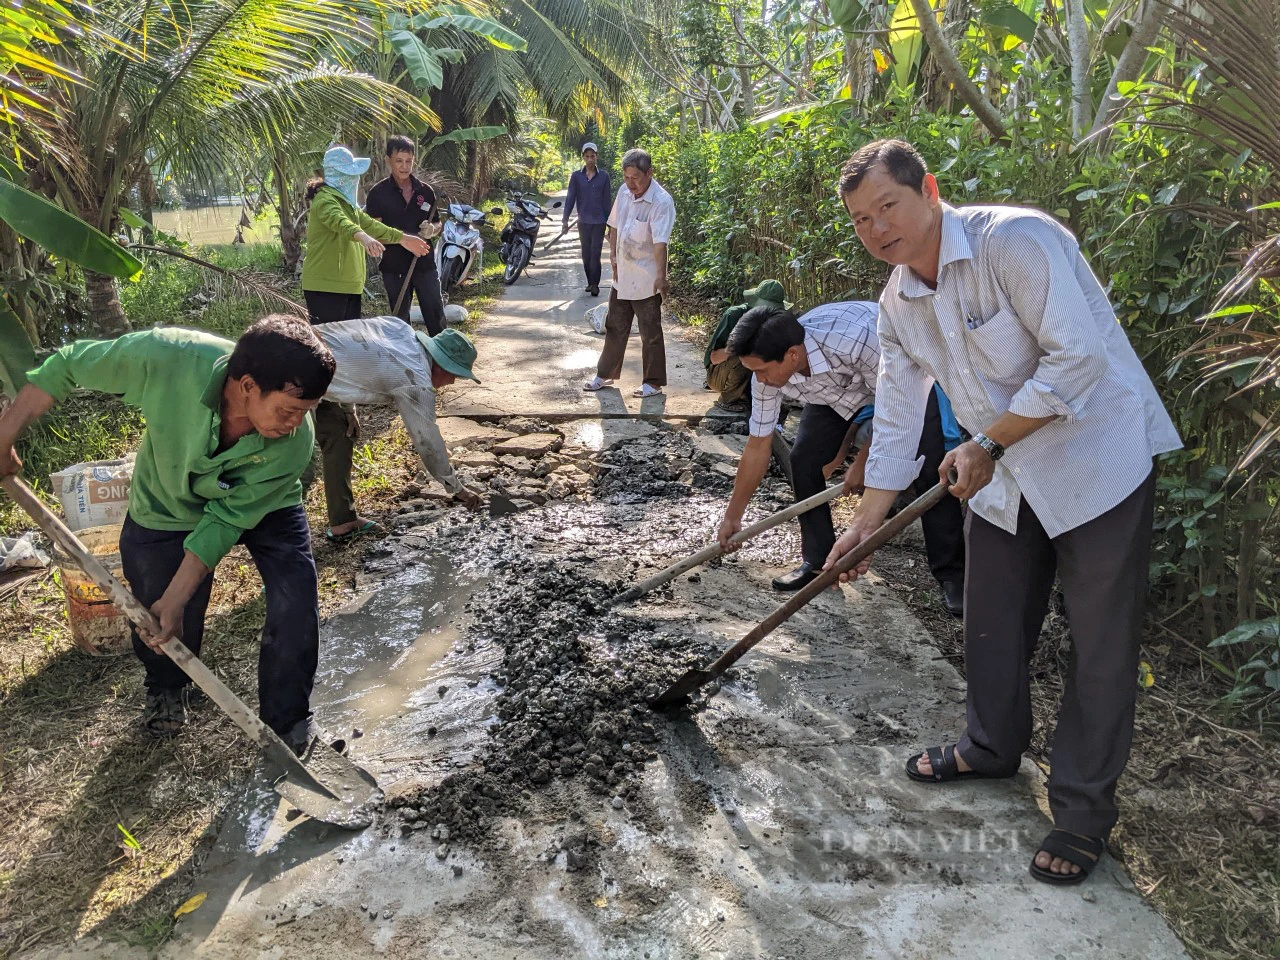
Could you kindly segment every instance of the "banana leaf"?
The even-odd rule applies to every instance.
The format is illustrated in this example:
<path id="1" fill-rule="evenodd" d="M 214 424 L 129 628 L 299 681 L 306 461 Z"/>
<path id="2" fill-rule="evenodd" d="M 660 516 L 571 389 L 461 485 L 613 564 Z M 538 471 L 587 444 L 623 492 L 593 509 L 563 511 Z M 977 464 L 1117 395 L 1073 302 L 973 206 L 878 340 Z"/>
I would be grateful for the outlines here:
<path id="1" fill-rule="evenodd" d="M 0 297 L 0 392 L 12 398 L 26 383 L 26 372 L 37 365 L 33 346 L 22 323 L 1 295 Z"/>
<path id="2" fill-rule="evenodd" d="M 137 279 L 143 268 L 143 264 L 108 236 L 62 208 L 0 176 L 0 218 L 21 236 L 41 246 L 59 258 L 75 263 L 87 270 L 124 279 Z"/>
<path id="3" fill-rule="evenodd" d="M 447 134 L 437 137 L 432 141 L 431 146 L 435 146 L 442 143 L 455 142 L 483 141 L 507 134 L 509 131 L 507 127 L 492 125 L 457 129 Z"/>

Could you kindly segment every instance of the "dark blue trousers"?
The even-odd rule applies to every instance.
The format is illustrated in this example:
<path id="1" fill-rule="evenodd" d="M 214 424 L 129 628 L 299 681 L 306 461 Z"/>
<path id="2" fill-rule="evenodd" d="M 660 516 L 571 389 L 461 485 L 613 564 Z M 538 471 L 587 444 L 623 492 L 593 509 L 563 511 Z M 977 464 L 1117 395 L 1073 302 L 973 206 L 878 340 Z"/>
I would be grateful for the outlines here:
<path id="1" fill-rule="evenodd" d="M 584 224 L 579 222 L 578 226 L 582 263 L 588 287 L 599 287 L 602 272 L 601 255 L 606 228 L 606 224 Z"/>
<path id="2" fill-rule="evenodd" d="M 309 526 L 301 504 L 271 512 L 254 528 L 246 532 L 239 542 L 247 547 L 264 583 L 267 606 L 259 657 L 259 718 L 282 736 L 310 714 L 309 702 L 318 660 L 319 615 L 316 572 L 311 550 Z M 148 608 L 161 597 L 182 562 L 187 531 L 161 531 L 144 528 L 127 516 L 119 539 L 123 570 L 134 596 Z M 146 671 L 147 689 L 178 688 L 191 681 L 171 659 L 148 648 L 134 631 L 133 646 Z M 185 606 L 182 641 L 198 656 L 214 577 L 211 571 Z"/>

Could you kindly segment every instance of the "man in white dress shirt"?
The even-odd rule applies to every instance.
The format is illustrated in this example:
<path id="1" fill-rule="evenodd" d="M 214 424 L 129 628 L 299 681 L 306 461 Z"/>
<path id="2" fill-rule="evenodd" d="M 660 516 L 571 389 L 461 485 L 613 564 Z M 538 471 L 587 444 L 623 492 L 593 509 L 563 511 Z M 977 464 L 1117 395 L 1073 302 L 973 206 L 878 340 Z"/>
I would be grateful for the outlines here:
<path id="1" fill-rule="evenodd" d="M 916 448 L 931 385 L 941 383 L 960 423 L 974 437 L 946 455 L 938 474 L 958 473 L 952 494 L 968 501 L 965 624 L 968 700 L 966 728 L 954 746 L 934 747 L 907 760 L 907 773 L 921 782 L 1013 776 L 1032 734 L 1028 671 L 1056 573 L 1064 594 L 1073 643 L 1055 735 L 1048 792 L 1055 825 L 1031 862 L 1031 874 L 1046 883 L 1075 883 L 1089 875 L 1117 818 L 1115 787 L 1130 750 L 1155 488 L 1154 457 L 1182 446 L 1176 430 L 1072 234 L 1037 210 L 1007 206 L 951 207 L 940 200 L 936 181 L 913 146 L 891 139 L 859 149 L 842 169 L 839 191 L 858 234 L 871 255 L 896 266 L 880 299 L 879 334 L 882 355 L 865 492 L 852 525 L 833 547 L 829 563 L 868 536 L 919 470 Z"/>
<path id="2" fill-rule="evenodd" d="M 643 398 L 660 394 L 667 381 L 665 347 L 661 325 L 662 298 L 668 293 L 667 248 L 677 215 L 671 195 L 653 178 L 651 157 L 641 149 L 629 149 L 622 159 L 624 189 L 619 190 L 607 224 L 613 280 L 606 323 L 606 339 L 594 378 L 583 387 L 592 392 L 611 385 L 621 374 L 625 352 L 634 317 L 639 323 L 642 349 L 643 383 L 632 395 Z"/>

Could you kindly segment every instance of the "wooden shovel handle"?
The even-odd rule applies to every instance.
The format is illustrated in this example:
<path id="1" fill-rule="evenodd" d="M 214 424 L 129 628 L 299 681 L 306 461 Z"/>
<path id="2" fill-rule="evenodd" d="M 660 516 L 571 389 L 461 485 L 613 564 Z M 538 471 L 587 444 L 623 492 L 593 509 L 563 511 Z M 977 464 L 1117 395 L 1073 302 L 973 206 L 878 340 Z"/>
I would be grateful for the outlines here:
<path id="1" fill-rule="evenodd" d="M 615 603 L 629 602 L 638 598 L 687 571 L 718 557 L 725 552 L 716 541 L 636 584 L 618 596 Z M 797 503 L 791 505 L 764 518 L 734 534 L 730 541 L 735 547 L 774 527 L 838 497 L 842 492 L 842 485 L 837 484 Z"/>
<path id="2" fill-rule="evenodd" d="M 159 634 L 161 627 L 156 617 L 123 586 L 81 542 L 69 528 L 41 502 L 29 486 L 16 476 L 0 478 L 0 484 L 9 496 L 25 510 L 44 532 L 70 556 L 138 629 L 154 635 Z M 179 639 L 171 638 L 162 643 L 162 650 L 269 756 L 287 770 L 293 771 L 309 782 L 312 776 L 278 735 L 268 727 L 197 657 Z"/>
<path id="3" fill-rule="evenodd" d="M 881 526 L 870 536 L 844 555 L 829 569 L 825 571 L 762 621 L 707 668 L 707 681 L 720 675 L 765 637 L 838 579 L 839 575 L 852 569 L 950 494 L 950 482 L 939 483 Z"/>

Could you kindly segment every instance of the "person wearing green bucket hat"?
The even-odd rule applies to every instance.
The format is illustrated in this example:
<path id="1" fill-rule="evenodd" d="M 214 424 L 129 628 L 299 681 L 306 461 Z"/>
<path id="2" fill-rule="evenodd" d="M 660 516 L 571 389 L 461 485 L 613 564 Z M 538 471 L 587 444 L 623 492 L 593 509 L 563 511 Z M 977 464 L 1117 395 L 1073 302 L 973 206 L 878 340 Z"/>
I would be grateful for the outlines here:
<path id="1" fill-rule="evenodd" d="M 707 371 L 707 388 L 717 390 L 720 395 L 714 406 L 728 413 L 746 413 L 748 408 L 747 397 L 751 376 L 738 357 L 730 355 L 727 346 L 729 337 L 740 318 L 751 308 L 769 303 L 789 308 L 793 305 L 784 299 L 784 288 L 779 281 L 767 278 L 754 287 L 743 291 L 744 302 L 730 307 L 723 312 L 719 322 L 708 343 L 704 356 L 704 365 Z"/>
<path id="2" fill-rule="evenodd" d="M 326 397 L 335 404 L 395 404 L 425 469 L 457 500 L 472 510 L 482 506 L 482 497 L 458 480 L 435 419 L 436 390 L 461 378 L 480 382 L 472 370 L 478 353 L 472 341 L 459 331 L 447 328 L 435 336 L 416 330 L 392 315 L 319 324 L 313 329 L 333 354 L 338 366 Z M 378 529 L 376 522 L 358 515 L 351 485 L 352 458 L 360 427 L 353 413 L 343 418 L 317 418 L 316 437 L 321 450 L 329 526 L 325 538 L 341 542 Z"/>

